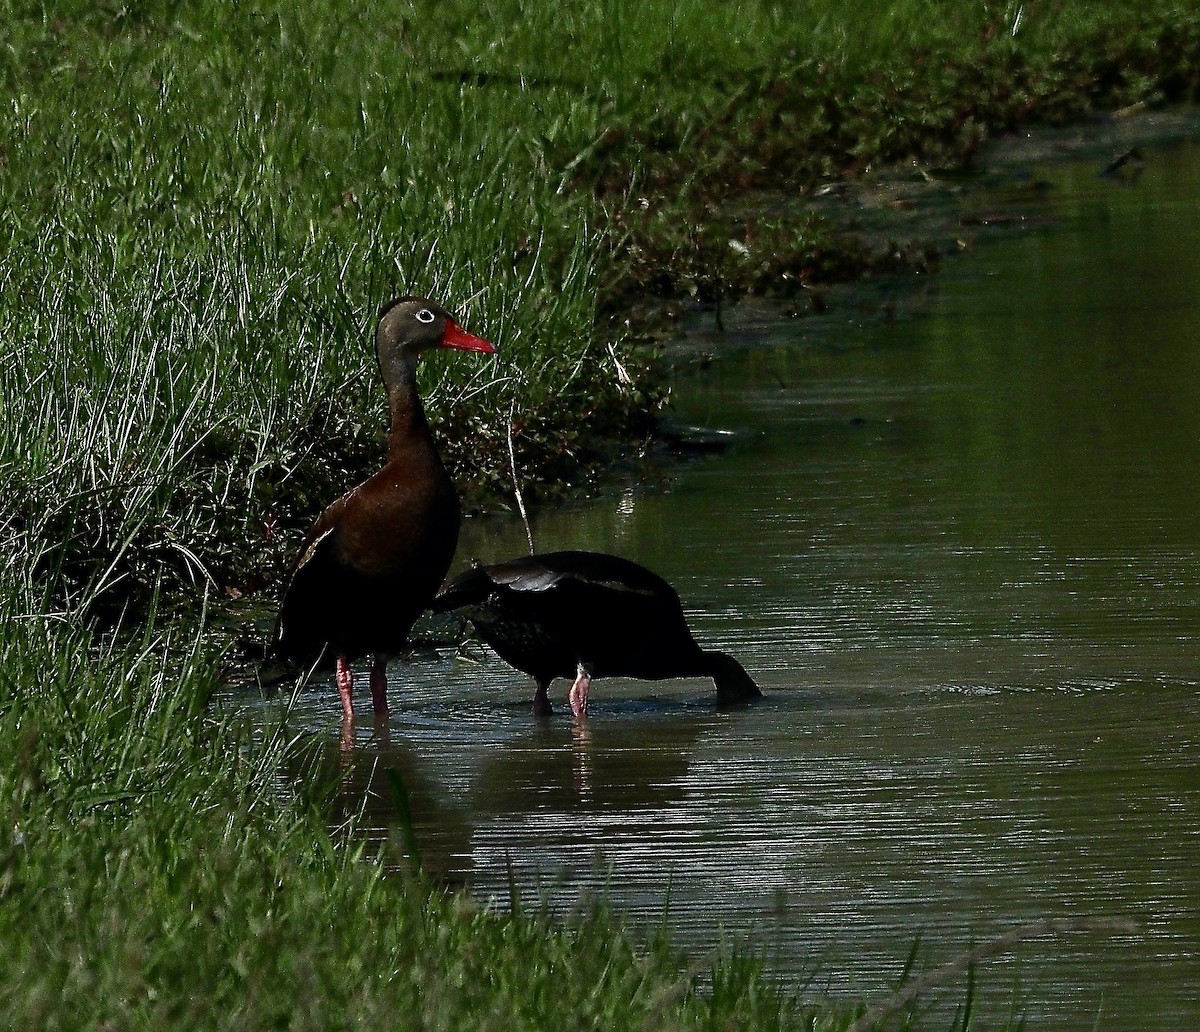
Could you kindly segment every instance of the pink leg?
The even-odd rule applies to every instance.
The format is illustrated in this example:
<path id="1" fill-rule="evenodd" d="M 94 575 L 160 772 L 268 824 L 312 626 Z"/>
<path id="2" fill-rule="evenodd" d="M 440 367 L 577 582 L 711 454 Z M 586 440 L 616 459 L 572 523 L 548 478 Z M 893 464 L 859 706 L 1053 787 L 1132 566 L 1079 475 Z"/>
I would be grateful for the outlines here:
<path id="1" fill-rule="evenodd" d="M 590 672 L 580 663 L 577 669 L 577 676 L 569 692 L 569 700 L 575 717 L 586 716 L 588 704 L 588 694 L 592 678 Z"/>
<path id="2" fill-rule="evenodd" d="M 387 716 L 389 712 L 387 698 L 387 657 L 375 654 L 370 677 L 370 683 L 374 712 L 378 716 Z"/>
<path id="3" fill-rule="evenodd" d="M 336 659 L 336 673 L 335 678 L 341 701 L 344 720 L 353 725 L 354 715 L 352 698 L 353 692 L 353 674 L 345 656 L 339 654 Z"/>

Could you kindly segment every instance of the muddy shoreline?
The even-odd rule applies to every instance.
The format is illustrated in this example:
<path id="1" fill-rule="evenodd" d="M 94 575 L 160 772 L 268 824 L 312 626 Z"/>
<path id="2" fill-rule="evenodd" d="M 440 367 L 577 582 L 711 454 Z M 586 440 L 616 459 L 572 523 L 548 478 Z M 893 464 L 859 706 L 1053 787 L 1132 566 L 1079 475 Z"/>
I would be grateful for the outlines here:
<path id="1" fill-rule="evenodd" d="M 1200 136 L 1200 107 L 1154 110 L 1138 104 L 1133 110 L 1102 115 L 1065 127 L 1033 127 L 989 140 L 975 152 L 968 166 L 958 170 L 932 170 L 913 163 L 889 166 L 867 176 L 821 184 L 800 193 L 755 188 L 731 197 L 709 213 L 709 235 L 723 247 L 720 284 L 711 276 L 706 286 L 693 282 L 667 296 L 651 292 L 619 302 L 609 295 L 605 304 L 621 309 L 617 318 L 664 346 L 668 357 L 678 349 L 671 343 L 676 325 L 697 312 L 710 312 L 715 320 L 729 304 L 771 302 L 794 319 L 820 315 L 835 309 L 877 310 L 882 317 L 896 316 L 907 283 L 914 288 L 944 260 L 969 253 L 982 239 L 1031 224 L 1049 184 L 1033 177 L 1029 169 L 1040 164 L 1079 160 L 1095 161 L 1096 173 L 1135 187 L 1145 160 L 1153 160 L 1153 149 Z M 817 217 L 833 231 L 828 251 L 783 250 L 780 243 Z M 687 266 L 677 266 L 676 282 L 685 283 Z"/>
<path id="2" fill-rule="evenodd" d="M 1156 109 L 1137 104 L 1133 109 L 1099 115 L 1069 126 L 1036 126 L 987 141 L 973 153 L 969 168 L 934 172 L 911 163 L 795 193 L 755 188 L 730 197 L 710 212 L 707 233 L 721 263 L 721 279 L 695 280 L 693 265 L 678 264 L 671 282 L 688 287 L 628 296 L 607 288 L 601 303 L 609 328 L 629 333 L 640 342 L 646 359 L 643 375 L 652 383 L 645 396 L 662 405 L 637 424 L 634 432 L 600 440 L 581 477 L 541 484 L 521 478 L 527 504 L 550 504 L 636 482 L 652 484 L 669 478 L 671 462 L 721 450 L 732 439 L 719 428 L 689 427 L 672 418 L 666 384 L 674 369 L 717 359 L 709 343 L 698 349 L 689 342 L 688 325 L 723 326 L 723 313 L 741 305 L 751 323 L 786 318 L 806 321 L 815 340 L 825 340 L 848 311 L 858 318 L 889 320 L 918 314 L 942 261 L 969 258 L 974 247 L 992 237 L 1031 226 L 1046 218 L 1042 201 L 1051 186 L 1030 173 L 1036 165 L 1079 160 L 1094 162 L 1097 176 L 1109 176 L 1132 189 L 1155 149 L 1200 137 L 1200 107 Z M 513 511 L 511 485 L 495 484 L 483 494 L 462 485 L 469 509 L 475 513 Z M 780 245 L 816 219 L 833 230 L 827 252 L 815 257 L 807 246 L 789 252 Z M 723 339 L 731 349 L 745 345 L 732 333 Z"/>

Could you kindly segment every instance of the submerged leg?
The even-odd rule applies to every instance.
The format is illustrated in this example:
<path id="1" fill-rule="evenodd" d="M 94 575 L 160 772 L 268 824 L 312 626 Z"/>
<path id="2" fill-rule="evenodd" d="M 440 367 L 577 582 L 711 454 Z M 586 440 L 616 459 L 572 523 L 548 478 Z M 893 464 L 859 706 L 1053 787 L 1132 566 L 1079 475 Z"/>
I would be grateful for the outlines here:
<path id="1" fill-rule="evenodd" d="M 336 660 L 336 671 L 335 678 L 341 702 L 344 720 L 353 723 L 354 717 L 352 697 L 353 691 L 353 675 L 347 659 L 344 655 L 337 655 Z"/>
<path id="2" fill-rule="evenodd" d="M 386 717 L 389 712 L 387 700 L 387 656 L 376 654 L 373 658 L 373 663 L 370 676 L 370 683 L 374 712 L 378 716 Z"/>
<path id="3" fill-rule="evenodd" d="M 592 677 L 592 673 L 583 663 L 579 663 L 577 669 L 577 677 L 569 690 L 569 700 L 575 717 L 586 716 L 588 705 L 588 694 Z"/>
<path id="4" fill-rule="evenodd" d="M 548 696 L 548 689 L 550 682 L 538 680 L 532 704 L 532 711 L 535 716 L 544 717 L 552 715 L 553 711 Z"/>

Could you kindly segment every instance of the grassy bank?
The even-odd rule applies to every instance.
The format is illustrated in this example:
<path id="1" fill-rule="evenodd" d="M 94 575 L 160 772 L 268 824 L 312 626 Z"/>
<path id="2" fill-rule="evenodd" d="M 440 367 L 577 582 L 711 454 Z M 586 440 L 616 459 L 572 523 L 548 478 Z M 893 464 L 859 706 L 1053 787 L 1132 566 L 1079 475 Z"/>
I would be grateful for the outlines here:
<path id="1" fill-rule="evenodd" d="M 0 465 L 13 488 L 2 528 L 16 547 L 42 555 L 38 568 L 64 603 L 113 611 L 144 605 L 159 585 L 252 589 L 275 583 L 298 534 L 333 493 L 357 480 L 378 460 L 383 412 L 368 341 L 375 306 L 397 291 L 432 293 L 505 348 L 500 363 L 440 357 L 425 370 L 425 392 L 461 485 L 474 501 L 506 502 L 509 413 L 522 472 L 534 493 L 576 487 L 612 453 L 608 442 L 646 434 L 660 398 L 646 353 L 629 336 L 624 303 L 646 294 L 709 297 L 804 286 L 929 259 L 917 241 L 876 251 L 817 217 L 750 221 L 725 215 L 724 201 L 748 189 L 783 186 L 793 192 L 895 161 L 960 167 L 985 135 L 1034 119 L 1076 118 L 1102 105 L 1194 97 L 1200 65 L 1200 5 L 888 3 L 868 18 L 829 2 L 803 6 L 690 2 L 580 3 L 549 11 L 509 0 L 485 5 L 143 3 L 120 6 L 3 4 L 9 39 L 0 56 L 6 103 L 0 131 L 0 382 L 6 399 Z"/>
<path id="2" fill-rule="evenodd" d="M 0 971 L 0 1026 L 15 1029 L 163 1029 L 500 1028 L 634 1028 L 786 1027 L 797 1013 L 779 994 L 762 986 L 745 963 L 724 963 L 714 972 L 720 993 L 698 997 L 679 957 L 663 941 L 636 948 L 614 921 L 593 913 L 561 927 L 534 916 L 500 916 L 383 869 L 349 847 L 333 848 L 317 811 L 301 801 L 282 805 L 273 786 L 285 740 L 250 741 L 203 716 L 212 660 L 186 641 L 150 637 L 127 649 L 105 651 L 78 629 L 30 619 L 0 624 L 5 676 L 20 678 L 20 695 L 8 692 L 0 711 L 0 792 L 6 811 L 0 826 L 0 933 L 6 948 Z"/>
<path id="3" fill-rule="evenodd" d="M 702 104 L 671 106 L 609 134 L 596 160 L 580 176 L 599 197 L 627 197 L 628 182 L 637 182 L 638 204 L 613 204 L 622 235 L 619 258 L 604 281 L 606 307 L 616 308 L 649 296 L 727 301 L 748 293 L 790 296 L 817 286 L 873 275 L 924 271 L 939 258 L 932 241 L 900 235 L 879 240 L 842 228 L 854 215 L 807 208 L 795 200 L 825 185 L 905 172 L 917 179 L 968 170 L 981 143 L 1035 123 L 1056 125 L 1164 104 L 1195 102 L 1200 93 L 1200 8 L 1195 2 L 1152 4 L 932 3 L 889 3 L 858 19 L 830 4 L 810 4 L 800 16 L 773 7 L 758 9 L 755 56 Z"/>
<path id="4" fill-rule="evenodd" d="M 815 217 L 780 225 L 733 225 L 722 206 L 747 188 L 805 189 L 824 179 L 865 175 L 881 161 L 962 166 L 984 135 L 1032 119 L 1078 117 L 1100 106 L 1196 96 L 1200 5 L 891 3 L 865 19 L 857 6 L 681 2 L 334 4 L 164 2 L 42 5 L 0 0 L 0 391 L 0 548 L 0 801 L 0 925 L 10 961 L 0 967 L 0 1011 L 7 1027 L 499 1027 L 839 1027 L 839 1016 L 809 1014 L 766 986 L 748 963 L 721 967 L 712 994 L 696 994 L 665 945 L 640 946 L 602 918 L 568 928 L 480 913 L 332 845 L 317 814 L 273 790 L 282 742 L 248 742 L 204 712 L 216 668 L 202 631 L 184 634 L 153 615 L 162 598 L 193 609 L 229 590 L 271 590 L 311 516 L 379 460 L 384 413 L 369 344 L 375 306 L 396 292 L 431 293 L 504 349 L 500 362 L 438 356 L 423 369 L 425 394 L 460 484 L 475 499 L 504 495 L 510 420 L 523 476 L 554 491 L 580 485 L 618 443 L 646 433 L 660 399 L 648 350 L 624 325 L 625 302 L 648 291 L 673 298 L 780 289 L 871 270 L 880 257 Z"/>

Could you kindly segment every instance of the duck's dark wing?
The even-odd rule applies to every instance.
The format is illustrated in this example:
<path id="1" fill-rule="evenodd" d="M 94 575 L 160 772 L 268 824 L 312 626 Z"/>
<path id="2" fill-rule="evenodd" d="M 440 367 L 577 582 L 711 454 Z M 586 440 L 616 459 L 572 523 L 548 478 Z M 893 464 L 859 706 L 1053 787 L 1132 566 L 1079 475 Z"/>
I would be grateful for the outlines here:
<path id="1" fill-rule="evenodd" d="M 324 649 L 326 643 L 323 637 L 321 615 L 328 605 L 331 594 L 336 591 L 336 555 L 335 548 L 336 526 L 314 528 L 300 553 L 283 596 L 272 637 L 272 651 L 281 657 L 305 664 L 314 662 Z"/>
<path id="2" fill-rule="evenodd" d="M 659 577 L 632 561 L 608 554 L 577 551 L 565 551 L 527 556 L 504 563 L 471 569 L 461 574 L 442 589 L 435 603 L 435 611 L 444 611 L 467 605 L 481 605 L 498 589 L 521 593 L 543 593 L 557 590 L 565 591 L 573 597 L 595 590 L 598 597 L 638 596 L 677 600 L 674 589 Z"/>
<path id="3" fill-rule="evenodd" d="M 474 623 L 480 636 L 511 664 L 536 676 L 573 675 L 576 664 L 583 661 L 598 675 L 660 676 L 683 654 L 697 654 L 676 593 L 665 581 L 633 562 L 603 553 L 561 552 L 525 557 L 506 563 L 466 571 L 445 587 L 433 606 L 439 611 L 458 609 Z"/>

